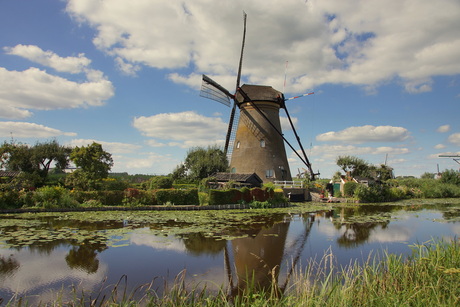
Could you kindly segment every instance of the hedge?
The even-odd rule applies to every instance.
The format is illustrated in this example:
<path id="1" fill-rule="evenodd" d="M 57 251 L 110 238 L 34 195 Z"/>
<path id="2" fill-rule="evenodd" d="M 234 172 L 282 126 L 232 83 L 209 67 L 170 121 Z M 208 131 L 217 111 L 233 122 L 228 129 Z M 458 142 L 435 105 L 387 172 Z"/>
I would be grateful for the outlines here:
<path id="1" fill-rule="evenodd" d="M 198 189 L 181 190 L 177 189 L 161 189 L 153 191 L 155 198 L 158 205 L 168 204 L 169 203 L 175 205 L 199 205 Z"/>
<path id="2" fill-rule="evenodd" d="M 274 192 L 259 188 L 247 189 L 244 188 L 240 190 L 235 189 L 223 190 L 210 190 L 209 205 L 220 205 L 233 204 L 238 203 L 243 201 L 248 203 L 252 201 L 259 201 L 263 202 L 274 197 Z"/>

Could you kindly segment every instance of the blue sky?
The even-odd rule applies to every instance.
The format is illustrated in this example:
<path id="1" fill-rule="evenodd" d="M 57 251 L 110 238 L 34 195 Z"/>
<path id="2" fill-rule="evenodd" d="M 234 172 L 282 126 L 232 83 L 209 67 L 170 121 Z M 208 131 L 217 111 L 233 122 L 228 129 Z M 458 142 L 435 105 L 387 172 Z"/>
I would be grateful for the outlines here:
<path id="1" fill-rule="evenodd" d="M 60 0 L 0 0 L 0 140 L 33 144 L 54 139 L 65 145 L 80 146 L 96 141 L 112 154 L 115 162 L 112 171 L 145 174 L 167 174 L 183 161 L 189 149 L 195 146 L 223 145 L 230 111 L 226 106 L 199 96 L 202 74 L 206 74 L 230 90 L 234 90 L 243 26 L 243 10 L 248 14 L 246 43 L 241 83 L 269 85 L 291 97 L 312 91 L 316 94 L 286 102 L 314 171 L 319 170 L 322 178 L 330 178 L 338 169 L 335 160 L 340 155 L 356 155 L 371 164 L 386 163 L 395 169 L 395 174 L 419 176 L 425 172 L 459 168 L 458 164 L 450 158 L 438 158 L 440 154 L 460 154 L 460 2 L 456 0 L 426 1 L 422 0 L 354 1 L 300 0 L 196 0 L 190 1 Z M 294 176 L 302 165 L 291 150 L 286 149 Z M 293 132 L 286 126 L 283 133 L 294 144 Z M 281 109 L 282 123 L 286 116 Z"/>

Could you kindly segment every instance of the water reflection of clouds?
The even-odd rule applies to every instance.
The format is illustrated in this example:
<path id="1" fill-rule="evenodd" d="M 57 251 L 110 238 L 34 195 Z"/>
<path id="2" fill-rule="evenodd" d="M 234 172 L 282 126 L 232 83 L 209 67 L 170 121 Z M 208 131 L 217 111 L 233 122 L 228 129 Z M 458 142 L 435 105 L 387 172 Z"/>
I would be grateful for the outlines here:
<path id="1" fill-rule="evenodd" d="M 70 268 L 66 261 L 67 250 L 54 250 L 45 256 L 32 253 L 27 249 L 22 250 L 18 252 L 10 250 L 4 250 L 0 249 L 0 257 L 13 257 L 20 265 L 16 270 L 6 278 L 2 280 L 0 291 L 16 293 L 20 296 L 28 295 L 33 292 L 34 296 L 28 299 L 29 304 L 34 305 L 34 298 L 43 302 L 54 301 L 60 293 L 49 290 L 52 286 L 54 290 L 56 284 L 60 285 L 64 283 L 70 287 L 62 287 L 62 299 L 72 298 L 71 285 L 79 286 L 83 284 L 86 291 L 90 291 L 100 284 L 107 274 L 108 269 L 106 264 L 101 262 L 96 272 L 90 274 L 82 270 Z"/>
<path id="2" fill-rule="evenodd" d="M 131 244 L 143 246 L 147 246 L 155 249 L 164 250 L 170 250 L 182 253 L 186 251 L 186 248 L 182 241 L 172 236 L 160 237 L 149 234 L 141 233 L 132 233 L 130 240 Z"/>
<path id="3" fill-rule="evenodd" d="M 390 228 L 383 229 L 377 228 L 372 231 L 369 238 L 368 242 L 378 242 L 382 243 L 389 242 L 405 242 L 409 240 L 414 234 L 415 228 L 402 225 L 394 225 Z"/>

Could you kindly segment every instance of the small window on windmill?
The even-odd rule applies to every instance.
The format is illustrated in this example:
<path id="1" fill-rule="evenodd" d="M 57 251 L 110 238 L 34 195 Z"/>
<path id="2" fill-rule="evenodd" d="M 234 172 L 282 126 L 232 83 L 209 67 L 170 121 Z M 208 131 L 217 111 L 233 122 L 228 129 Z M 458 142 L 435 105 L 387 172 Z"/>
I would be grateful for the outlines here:
<path id="1" fill-rule="evenodd" d="M 262 139 L 260 141 L 260 147 L 264 148 L 265 146 L 265 141 L 266 140 Z"/>
<path id="2" fill-rule="evenodd" d="M 274 176 L 274 170 L 270 169 L 268 170 L 266 170 L 266 178 L 273 178 Z"/>
<path id="3" fill-rule="evenodd" d="M 236 168 L 234 167 L 232 168 L 231 169 L 231 173 L 236 173 Z"/>
<path id="4" fill-rule="evenodd" d="M 236 148 L 239 149 L 240 147 L 240 142 L 239 140 L 236 144 Z"/>

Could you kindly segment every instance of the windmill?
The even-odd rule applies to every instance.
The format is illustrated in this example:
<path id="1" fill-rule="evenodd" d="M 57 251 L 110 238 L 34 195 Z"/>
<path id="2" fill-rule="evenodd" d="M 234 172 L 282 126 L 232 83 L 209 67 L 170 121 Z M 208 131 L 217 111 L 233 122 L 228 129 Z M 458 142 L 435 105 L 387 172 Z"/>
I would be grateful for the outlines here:
<path id="1" fill-rule="evenodd" d="M 219 102 L 231 108 L 229 123 L 226 136 L 224 151 L 230 162 L 230 171 L 236 173 L 255 173 L 266 182 L 277 180 L 288 181 L 292 180 L 284 144 L 285 142 L 306 166 L 309 171 L 310 177 L 313 181 L 316 175 L 313 171 L 310 163 L 301 143 L 285 104 L 289 100 L 309 95 L 313 93 L 285 99 L 284 94 L 274 89 L 270 86 L 244 84 L 240 86 L 241 74 L 245 41 L 247 16 L 244 12 L 244 23 L 242 43 L 237 76 L 235 93 L 233 94 L 208 76 L 203 75 L 200 96 Z M 282 133 L 279 112 L 281 108 L 285 110 L 288 119 L 300 148 L 302 155 L 289 143 Z"/>

